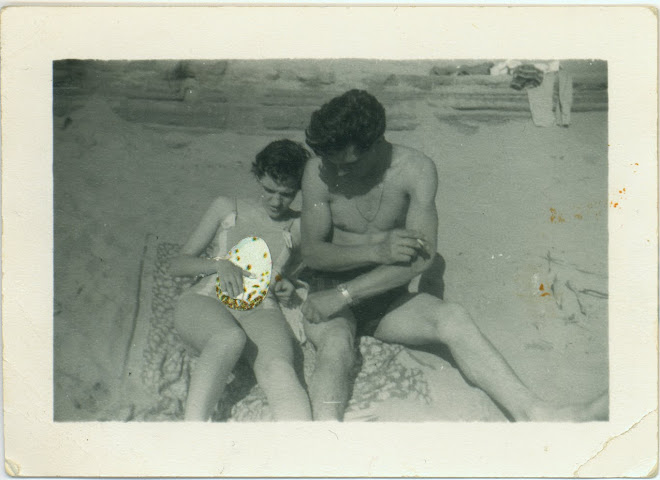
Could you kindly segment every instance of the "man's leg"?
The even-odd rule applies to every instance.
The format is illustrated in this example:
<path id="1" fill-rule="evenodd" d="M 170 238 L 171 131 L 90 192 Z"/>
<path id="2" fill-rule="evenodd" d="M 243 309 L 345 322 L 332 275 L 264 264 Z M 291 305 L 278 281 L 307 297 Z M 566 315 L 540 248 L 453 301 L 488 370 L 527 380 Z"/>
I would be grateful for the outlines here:
<path id="1" fill-rule="evenodd" d="M 387 342 L 419 345 L 443 343 L 447 345 L 462 372 L 469 380 L 482 389 L 501 405 L 517 420 L 593 420 L 607 417 L 607 400 L 601 398 L 592 404 L 559 408 L 544 403 L 522 382 L 499 352 L 495 348 L 483 335 L 464 308 L 458 305 L 444 302 L 427 294 L 419 294 L 393 310 L 384 317 L 375 333 L 375 337 Z"/>
<path id="2" fill-rule="evenodd" d="M 349 397 L 352 370 L 355 360 L 355 350 L 354 343 L 356 321 L 349 309 L 345 309 L 336 316 L 326 322 L 313 324 L 305 320 L 305 331 L 308 338 L 315 346 L 317 353 L 315 370 L 313 374 L 309 390 L 314 420 L 342 420 Z"/>

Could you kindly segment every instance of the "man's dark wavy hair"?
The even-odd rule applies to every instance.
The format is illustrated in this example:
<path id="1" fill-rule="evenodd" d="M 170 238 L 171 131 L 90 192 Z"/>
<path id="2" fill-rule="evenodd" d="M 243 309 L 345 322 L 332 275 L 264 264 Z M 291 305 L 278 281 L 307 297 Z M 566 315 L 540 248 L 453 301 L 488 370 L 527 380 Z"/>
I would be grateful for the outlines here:
<path id="1" fill-rule="evenodd" d="M 386 126 L 385 109 L 375 97 L 367 92 L 362 90 L 353 89 L 331 100 L 312 114 L 311 120 L 306 132 L 306 144 L 319 156 L 330 155 L 342 150 L 352 143 L 361 151 L 366 151 L 384 134 Z"/>
<path id="2" fill-rule="evenodd" d="M 259 179 L 267 175 L 273 178 L 278 183 L 290 185 L 297 189 L 301 189 L 302 178 L 306 162 L 310 157 L 310 153 L 299 143 L 286 139 L 272 142 L 257 154 L 251 169 L 252 173 Z"/>

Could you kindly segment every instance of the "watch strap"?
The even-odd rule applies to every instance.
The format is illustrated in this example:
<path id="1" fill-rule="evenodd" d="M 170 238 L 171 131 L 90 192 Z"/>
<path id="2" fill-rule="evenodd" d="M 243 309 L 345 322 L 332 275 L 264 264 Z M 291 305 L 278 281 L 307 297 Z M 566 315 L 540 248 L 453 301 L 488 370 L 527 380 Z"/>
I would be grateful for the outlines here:
<path id="1" fill-rule="evenodd" d="M 346 285 L 344 284 L 338 284 L 336 288 L 338 292 L 342 295 L 348 305 L 353 305 L 354 301 Z"/>

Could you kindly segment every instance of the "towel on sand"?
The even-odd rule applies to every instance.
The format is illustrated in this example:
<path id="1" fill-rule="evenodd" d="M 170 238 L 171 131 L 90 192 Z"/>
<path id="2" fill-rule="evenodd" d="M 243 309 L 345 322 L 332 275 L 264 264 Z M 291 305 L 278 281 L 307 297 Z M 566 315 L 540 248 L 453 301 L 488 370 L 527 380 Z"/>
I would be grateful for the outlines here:
<path id="1" fill-rule="evenodd" d="M 483 392 L 467 385 L 447 360 L 430 353 L 412 350 L 400 345 L 386 344 L 372 337 L 359 338 L 358 357 L 352 394 L 346 411 L 345 420 L 367 421 L 474 420 L 504 420 L 503 416 Z M 131 419 L 146 421 L 169 421 L 182 419 L 191 374 L 195 367 L 196 357 L 185 347 L 173 326 L 173 311 L 177 298 L 192 283 L 186 279 L 170 277 L 167 273 L 167 261 L 179 251 L 180 246 L 172 243 L 159 243 L 156 248 L 154 268 L 146 270 L 148 278 L 143 278 L 143 288 L 151 288 L 150 305 L 142 306 L 143 315 L 137 321 L 149 323 L 142 326 L 144 340 L 135 340 L 133 357 L 137 358 L 141 368 L 140 382 L 148 400 L 135 409 Z M 272 419 L 267 400 L 247 365 L 239 362 L 225 396 L 219 403 L 213 416 L 213 421 L 267 421 Z M 308 383 L 314 370 L 315 352 L 309 341 L 301 345 L 305 379 Z"/>

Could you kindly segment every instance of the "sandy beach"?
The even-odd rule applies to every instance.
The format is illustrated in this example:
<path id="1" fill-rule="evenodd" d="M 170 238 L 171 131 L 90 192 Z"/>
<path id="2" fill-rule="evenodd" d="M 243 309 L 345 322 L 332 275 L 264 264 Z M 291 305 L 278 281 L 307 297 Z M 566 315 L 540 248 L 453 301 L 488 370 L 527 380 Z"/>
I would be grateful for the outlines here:
<path id="1" fill-rule="evenodd" d="M 475 75 L 458 76 L 430 74 L 432 67 L 455 68 L 461 62 L 334 62 L 63 62 L 56 66 L 54 98 L 54 382 L 55 421 L 119 420 L 131 399 L 121 398 L 123 372 L 138 306 L 141 266 L 147 234 L 167 242 L 183 243 L 213 198 L 219 195 L 251 197 L 258 191 L 248 168 L 256 153 L 273 139 L 289 138 L 302 142 L 311 111 L 347 88 L 366 88 L 380 99 L 388 113 L 387 140 L 420 150 L 435 161 L 440 181 L 436 201 L 439 217 L 438 251 L 446 261 L 444 299 L 462 304 L 526 384 L 541 397 L 558 403 L 585 402 L 608 389 L 607 228 L 608 206 L 607 69 L 603 62 L 564 62 L 575 80 L 575 101 L 570 128 L 534 126 L 524 93 L 509 88 L 510 79 Z M 446 418 L 466 419 L 481 418 L 480 408 L 493 403 L 464 380 L 448 363 L 446 393 L 455 404 Z"/>

